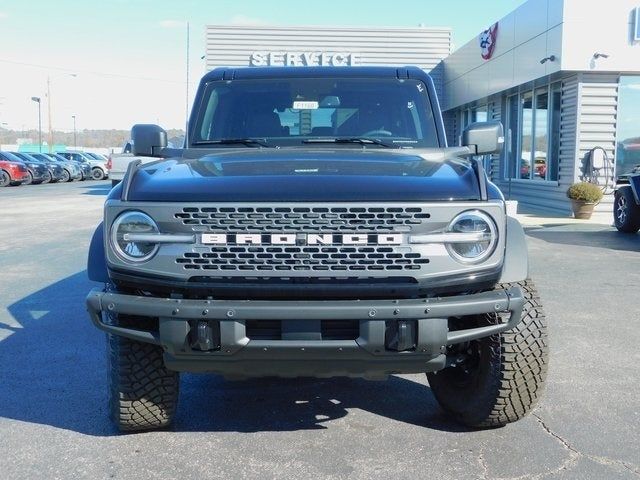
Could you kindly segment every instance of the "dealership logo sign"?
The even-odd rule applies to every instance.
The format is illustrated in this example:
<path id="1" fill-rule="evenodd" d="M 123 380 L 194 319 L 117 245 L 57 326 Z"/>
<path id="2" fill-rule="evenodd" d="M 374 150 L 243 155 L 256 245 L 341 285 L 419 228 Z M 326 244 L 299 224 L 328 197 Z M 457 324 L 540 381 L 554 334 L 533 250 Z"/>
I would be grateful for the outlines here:
<path id="1" fill-rule="evenodd" d="M 481 50 L 481 55 L 484 60 L 488 60 L 492 58 L 495 48 L 497 39 L 498 27 L 498 23 L 496 23 L 488 29 L 482 32 L 479 37 L 479 42 Z"/>
<path id="2" fill-rule="evenodd" d="M 256 51 L 251 54 L 249 62 L 250 66 L 350 66 L 359 64 L 356 54 L 351 52 L 332 52 L 318 51 L 300 52 L 278 51 Z"/>

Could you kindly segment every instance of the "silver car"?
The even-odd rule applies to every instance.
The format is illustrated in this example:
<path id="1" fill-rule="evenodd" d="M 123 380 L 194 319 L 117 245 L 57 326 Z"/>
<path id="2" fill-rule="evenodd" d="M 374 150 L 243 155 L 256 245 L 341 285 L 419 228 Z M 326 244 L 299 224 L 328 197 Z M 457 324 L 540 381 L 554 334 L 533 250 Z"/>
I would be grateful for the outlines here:
<path id="1" fill-rule="evenodd" d="M 89 172 L 91 178 L 95 180 L 102 180 L 108 178 L 109 174 L 109 171 L 107 167 L 107 160 L 103 158 L 96 158 L 87 152 L 66 150 L 62 152 L 57 152 L 57 154 L 62 156 L 71 161 L 78 162 L 85 165 L 85 169 Z M 86 169 L 87 163 L 90 168 Z"/>

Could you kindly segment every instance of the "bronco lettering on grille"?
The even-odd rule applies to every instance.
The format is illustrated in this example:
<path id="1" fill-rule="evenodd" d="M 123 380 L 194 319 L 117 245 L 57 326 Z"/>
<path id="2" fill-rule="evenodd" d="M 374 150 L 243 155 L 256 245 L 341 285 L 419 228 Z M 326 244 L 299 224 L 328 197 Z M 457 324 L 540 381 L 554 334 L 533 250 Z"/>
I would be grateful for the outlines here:
<path id="1" fill-rule="evenodd" d="M 247 234 L 243 233 L 231 234 L 205 234 L 201 235 L 201 243 L 205 245 L 368 245 L 372 244 L 377 245 L 401 245 L 403 242 L 403 234 L 308 234 L 300 233 L 290 234 L 286 233 L 272 234 Z"/>

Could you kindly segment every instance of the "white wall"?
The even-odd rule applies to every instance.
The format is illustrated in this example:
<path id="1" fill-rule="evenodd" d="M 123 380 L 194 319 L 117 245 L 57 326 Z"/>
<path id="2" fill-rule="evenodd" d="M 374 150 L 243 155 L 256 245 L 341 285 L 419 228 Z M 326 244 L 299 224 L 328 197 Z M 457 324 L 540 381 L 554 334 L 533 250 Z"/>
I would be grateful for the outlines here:
<path id="1" fill-rule="evenodd" d="M 559 71 L 618 72 L 640 72 L 640 43 L 631 41 L 632 12 L 636 6 L 640 6 L 640 0 L 611 0 L 605 1 L 567 0 L 530 0 L 499 21 L 497 42 L 493 57 L 489 60 L 482 60 L 478 38 L 470 41 L 444 60 L 445 90 L 444 109 L 450 109 L 535 80 Z M 608 54 L 609 58 L 600 58 L 594 61 L 593 55 L 597 52 Z M 539 60 L 554 55 L 556 60 L 541 64 Z"/>
<path id="2" fill-rule="evenodd" d="M 443 82 L 441 61 L 451 53 L 451 30 L 447 28 L 418 27 L 414 28 L 350 27 L 292 26 L 261 26 L 207 25 L 206 30 L 206 66 L 208 70 L 221 66 L 254 66 L 251 61 L 252 55 L 256 52 L 267 56 L 276 54 L 277 64 L 282 64 L 288 51 L 297 64 L 305 64 L 303 53 L 312 54 L 316 64 L 320 53 L 325 52 L 328 57 L 338 52 L 353 55 L 353 65 L 416 65 L 431 73 L 439 95 L 441 95 Z"/>
<path id="3" fill-rule="evenodd" d="M 498 21 L 498 32 L 495 50 L 490 60 L 483 60 L 477 36 L 444 60 L 445 74 L 445 97 L 444 108 L 449 109 L 499 92 L 558 71 L 560 67 L 559 62 L 547 62 L 541 65 L 540 60 L 553 54 L 559 58 L 562 47 L 562 30 L 563 0 L 530 0 L 517 9 Z"/>
<path id="4" fill-rule="evenodd" d="M 564 0 L 564 30 L 562 50 L 562 70 L 597 72 L 640 72 L 640 42 L 633 42 L 631 35 L 634 9 L 640 6 L 640 0 L 614 0 L 602 1 Z M 608 54 L 609 58 L 594 59 L 593 56 L 596 52 Z"/>

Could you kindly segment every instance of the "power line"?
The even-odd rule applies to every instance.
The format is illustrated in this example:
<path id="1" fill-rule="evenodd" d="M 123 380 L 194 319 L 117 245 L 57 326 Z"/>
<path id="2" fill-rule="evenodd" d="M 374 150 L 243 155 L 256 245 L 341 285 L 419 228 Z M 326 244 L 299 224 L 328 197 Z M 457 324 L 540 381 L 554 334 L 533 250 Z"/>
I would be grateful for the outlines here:
<path id="1" fill-rule="evenodd" d="M 178 80 L 174 80 L 163 78 L 158 78 L 138 76 L 128 75 L 115 73 L 94 71 L 77 69 L 71 69 L 67 68 L 22 62 L 4 59 L 0 59 L 0 63 L 4 63 L 48 70 L 54 70 L 69 73 L 77 72 L 97 76 L 138 80 L 152 81 L 184 85 L 186 81 Z"/>

